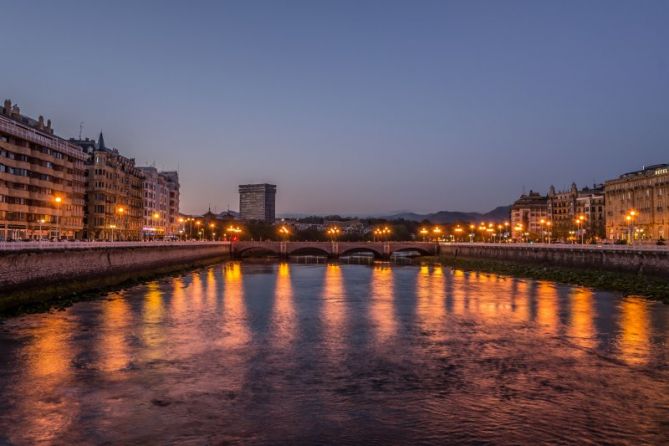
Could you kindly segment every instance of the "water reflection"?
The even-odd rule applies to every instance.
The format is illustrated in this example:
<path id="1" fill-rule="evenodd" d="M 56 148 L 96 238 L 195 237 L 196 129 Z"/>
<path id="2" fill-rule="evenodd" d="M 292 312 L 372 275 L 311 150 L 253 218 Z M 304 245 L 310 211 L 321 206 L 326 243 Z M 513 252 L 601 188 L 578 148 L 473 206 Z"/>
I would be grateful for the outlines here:
<path id="1" fill-rule="evenodd" d="M 582 288 L 576 288 L 571 291 L 570 296 L 570 314 L 571 316 L 567 332 L 571 339 L 575 344 L 587 349 L 592 348 L 595 343 L 594 320 L 594 296 L 592 291 Z"/>
<path id="2" fill-rule="evenodd" d="M 242 270 L 240 262 L 230 262 L 225 265 L 224 274 L 225 280 L 223 300 L 223 314 L 224 322 L 223 345 L 230 348 L 238 348 L 246 344 L 249 340 L 250 334 L 247 322 L 246 307 L 243 302 L 244 296 L 244 291 L 242 279 Z"/>
<path id="3" fill-rule="evenodd" d="M 17 385 L 20 395 L 15 395 L 21 411 L 27 415 L 20 420 L 24 431 L 26 443 L 53 443 L 63 431 L 70 428 L 77 409 L 74 399 L 62 393 L 62 389 L 69 385 L 73 377 L 72 360 L 76 357 L 69 338 L 77 327 L 72 321 L 60 315 L 40 317 L 31 333 L 32 338 L 25 348 L 25 361 L 21 366 L 21 378 Z M 0 432 L 4 431 L 0 425 Z"/>
<path id="4" fill-rule="evenodd" d="M 623 300 L 620 305 L 620 338 L 618 342 L 621 356 L 624 361 L 633 365 L 644 365 L 649 361 L 651 346 L 650 340 L 651 336 L 650 329 L 650 323 L 648 303 L 642 299 L 637 297 L 630 297 Z"/>
<path id="5" fill-rule="evenodd" d="M 61 311 L 12 319 L 0 328 L 0 444 L 308 444 L 533 444 L 608 444 L 663 444 L 669 434 L 666 416 L 669 406 L 669 306 L 577 287 L 454 270 L 437 266 L 345 265 L 246 264 L 230 262 L 176 277 L 154 281 Z"/>
<path id="6" fill-rule="evenodd" d="M 123 369 L 128 366 L 130 359 L 129 349 L 126 338 L 127 334 L 126 328 L 131 322 L 132 317 L 129 305 L 122 295 L 118 295 L 102 302 L 102 324 L 99 350 L 102 356 L 100 367 L 103 371 L 109 372 Z"/>
<path id="7" fill-rule="evenodd" d="M 548 335 L 553 335 L 557 333 L 559 318 L 559 298 L 556 288 L 552 283 L 542 281 L 538 283 L 536 301 L 536 322 L 543 332 Z"/>
<path id="8" fill-rule="evenodd" d="M 274 343 L 277 347 L 284 348 L 292 343 L 295 335 L 296 324 L 295 317 L 294 296 L 290 272 L 290 265 L 287 263 L 279 263 L 274 294 L 274 317 L 273 324 L 275 328 L 273 336 L 274 338 Z"/>
<path id="9" fill-rule="evenodd" d="M 370 315 L 375 331 L 376 343 L 383 343 L 393 336 L 396 329 L 395 314 L 393 307 L 394 289 L 393 271 L 389 264 L 375 264 L 372 269 L 371 282 L 370 309 Z"/>
<path id="10" fill-rule="evenodd" d="M 334 346 L 336 341 L 341 338 L 345 331 L 346 305 L 346 299 L 342 269 L 340 265 L 332 263 L 325 266 L 325 273 L 323 290 L 322 294 L 323 304 L 322 308 L 326 342 L 330 347 Z"/>

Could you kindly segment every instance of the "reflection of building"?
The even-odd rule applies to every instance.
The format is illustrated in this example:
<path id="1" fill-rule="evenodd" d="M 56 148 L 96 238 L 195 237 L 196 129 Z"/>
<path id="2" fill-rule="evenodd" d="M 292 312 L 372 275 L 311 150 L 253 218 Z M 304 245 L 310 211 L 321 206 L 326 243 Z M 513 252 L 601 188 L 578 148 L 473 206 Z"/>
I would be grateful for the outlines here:
<path id="1" fill-rule="evenodd" d="M 594 236 L 599 237 L 604 237 L 604 197 L 603 186 L 597 184 L 592 188 L 585 187 L 579 190 L 574 182 L 566 191 L 556 191 L 554 186 L 550 187 L 548 195 L 548 208 L 549 218 L 552 224 L 554 236 L 559 239 L 566 240 L 570 233 L 578 229 L 575 222 L 578 216 L 583 215 L 586 219 L 583 227 L 586 231 L 586 237 Z"/>
<path id="2" fill-rule="evenodd" d="M 84 237 L 91 240 L 140 240 L 143 222 L 143 183 L 144 175 L 135 165 L 134 159 L 127 158 L 119 154 L 118 150 L 106 147 L 101 132 L 97 143 L 91 139 L 78 140 L 70 139 L 71 142 L 81 147 L 88 155 L 86 177 L 86 207 Z"/>
<path id="3" fill-rule="evenodd" d="M 519 241 L 525 237 L 529 239 L 541 240 L 543 230 L 541 220 L 548 221 L 548 210 L 547 197 L 536 192 L 530 191 L 528 195 L 523 195 L 512 205 L 511 214 L 512 238 Z"/>
<path id="4" fill-rule="evenodd" d="M 7 99 L 0 111 L 0 240 L 55 237 L 60 229 L 60 237 L 72 238 L 79 236 L 83 228 L 84 208 L 84 162 L 86 155 L 79 147 L 54 135 L 50 120 L 45 123 L 41 115 L 37 121 L 20 114 L 20 109 Z"/>
<path id="5" fill-rule="evenodd" d="M 661 164 L 647 167 L 641 170 L 624 174 L 618 178 L 605 182 L 606 210 L 606 235 L 612 239 L 627 239 L 632 232 L 636 238 L 666 239 L 669 235 L 669 164 Z M 632 209 L 636 211 L 634 217 L 627 221 L 626 217 Z"/>
<path id="6" fill-rule="evenodd" d="M 252 184 L 239 186 L 240 200 L 240 218 L 243 220 L 256 220 L 271 223 L 275 222 L 275 207 L 276 185 L 266 184 Z"/>
<path id="7" fill-rule="evenodd" d="M 140 167 L 145 176 L 144 183 L 144 235 L 147 237 L 157 237 L 174 236 L 178 234 L 179 227 L 180 223 L 178 221 L 179 215 L 178 211 L 179 203 L 179 189 L 178 176 L 177 172 L 160 172 L 154 167 Z"/>

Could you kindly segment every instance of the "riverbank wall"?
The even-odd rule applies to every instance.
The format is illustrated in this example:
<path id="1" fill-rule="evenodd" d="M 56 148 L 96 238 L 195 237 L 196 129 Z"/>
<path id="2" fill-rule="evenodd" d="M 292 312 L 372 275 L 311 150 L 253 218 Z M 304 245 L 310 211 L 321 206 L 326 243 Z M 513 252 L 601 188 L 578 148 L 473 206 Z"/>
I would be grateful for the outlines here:
<path id="1" fill-rule="evenodd" d="M 613 272 L 621 272 L 665 278 L 669 279 L 669 250 L 661 246 L 657 249 L 611 246 L 547 245 L 532 245 L 460 243 L 456 244 L 440 244 L 440 257 L 447 259 L 480 259 L 526 263 L 545 266 L 555 266 Z"/>
<path id="2" fill-rule="evenodd" d="M 6 250 L 0 251 L 0 312 L 6 311 L 14 307 L 56 298 L 64 295 L 119 285 L 129 281 L 164 274 L 229 258 L 230 254 L 230 243 L 182 243 L 176 242 L 163 244 L 153 243 L 128 243 L 116 246 L 105 245 L 99 246 L 65 247 Z"/>

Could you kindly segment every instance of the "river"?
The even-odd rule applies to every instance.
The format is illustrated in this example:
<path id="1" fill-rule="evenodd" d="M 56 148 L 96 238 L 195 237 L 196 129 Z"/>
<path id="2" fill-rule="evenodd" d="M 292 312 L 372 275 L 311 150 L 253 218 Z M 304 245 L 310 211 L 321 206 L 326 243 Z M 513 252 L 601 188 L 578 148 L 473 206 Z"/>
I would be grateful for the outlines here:
<path id="1" fill-rule="evenodd" d="M 640 298 L 545 282 L 458 271 L 438 266 L 247 264 L 227 262 L 174 277 L 153 281 L 54 311 L 11 318 L 0 323 L 0 445 L 69 444 L 158 445 L 373 444 L 667 444 L 669 440 L 669 306 Z"/>

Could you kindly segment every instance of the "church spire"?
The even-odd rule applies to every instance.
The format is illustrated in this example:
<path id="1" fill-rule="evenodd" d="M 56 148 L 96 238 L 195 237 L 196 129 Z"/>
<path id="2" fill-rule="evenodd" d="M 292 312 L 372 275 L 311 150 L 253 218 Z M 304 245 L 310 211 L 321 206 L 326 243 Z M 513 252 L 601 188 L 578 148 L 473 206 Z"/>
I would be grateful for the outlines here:
<path id="1" fill-rule="evenodd" d="M 100 132 L 98 141 L 97 146 L 98 144 L 98 150 L 102 150 L 106 149 L 104 141 L 103 133 L 101 132 Z"/>

